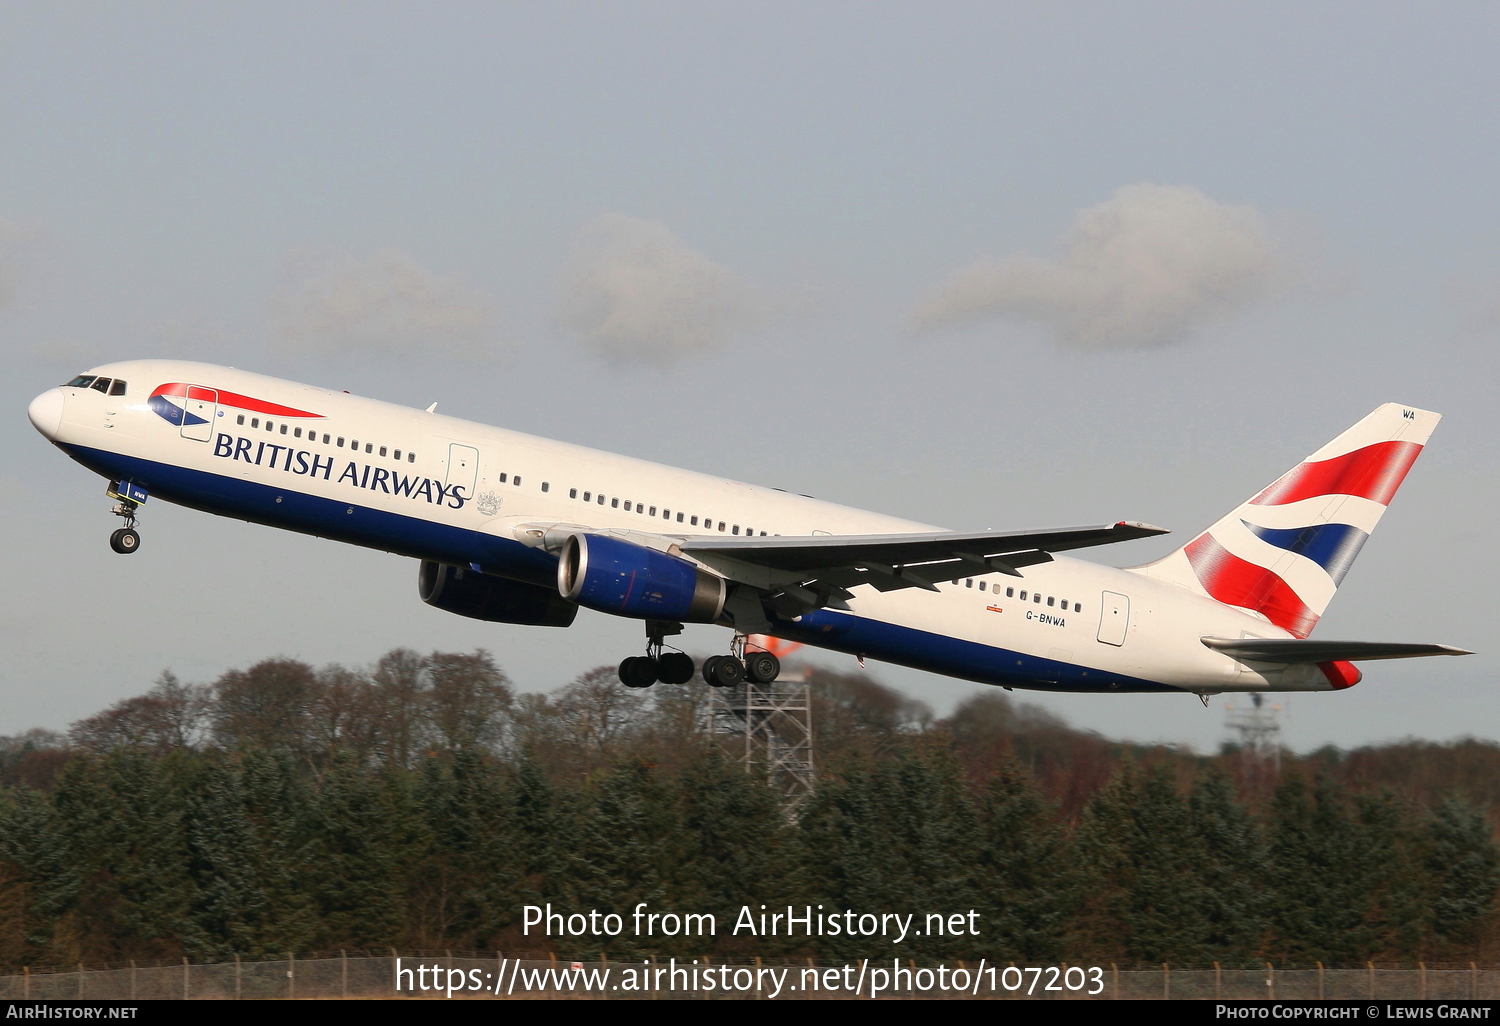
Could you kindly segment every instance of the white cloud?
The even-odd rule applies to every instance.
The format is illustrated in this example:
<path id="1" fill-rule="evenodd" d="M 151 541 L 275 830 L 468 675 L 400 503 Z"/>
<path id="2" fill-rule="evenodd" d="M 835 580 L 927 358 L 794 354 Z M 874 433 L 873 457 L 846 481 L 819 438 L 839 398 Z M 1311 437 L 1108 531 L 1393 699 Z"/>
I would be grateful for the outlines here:
<path id="1" fill-rule="evenodd" d="M 470 287 L 462 277 L 436 275 L 399 250 L 386 247 L 366 259 L 346 257 L 305 273 L 289 272 L 287 284 L 271 303 L 279 342 L 284 349 L 314 349 L 320 352 L 353 351 L 404 353 L 435 347 L 472 352 L 489 342 L 494 311 L 487 298 Z"/>
<path id="2" fill-rule="evenodd" d="M 1025 318 L 1051 327 L 1059 343 L 1100 348 L 1146 346 L 1179 341 L 1201 326 L 1230 317 L 1276 288 L 1281 264 L 1261 215 L 1253 208 L 1220 204 L 1192 187 L 1137 184 L 1120 188 L 1108 202 L 1079 211 L 1056 260 L 1018 253 L 1000 260 L 985 258 L 961 270 L 920 304 L 911 316 L 918 325 L 931 326 L 1003 315 Z"/>
<path id="3" fill-rule="evenodd" d="M 760 317 L 760 303 L 753 289 L 735 274 L 697 251 L 662 223 L 613 212 L 596 218 L 579 231 L 564 276 L 556 315 L 564 327 L 576 333 L 586 345 L 607 357 L 662 365 L 715 348 L 726 336 L 750 326 Z"/>

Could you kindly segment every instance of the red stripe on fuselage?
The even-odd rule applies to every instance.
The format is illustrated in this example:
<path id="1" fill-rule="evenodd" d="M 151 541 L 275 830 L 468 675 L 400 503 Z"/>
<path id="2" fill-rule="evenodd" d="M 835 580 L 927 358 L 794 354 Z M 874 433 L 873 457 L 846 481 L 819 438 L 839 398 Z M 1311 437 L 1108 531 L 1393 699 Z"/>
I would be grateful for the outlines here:
<path id="1" fill-rule="evenodd" d="M 216 390 L 218 404 L 258 413 L 283 417 L 302 418 L 322 418 L 322 415 L 260 400 L 239 394 L 222 390 Z M 184 383 L 168 383 L 160 386 L 152 392 L 152 396 L 161 395 L 184 397 L 207 400 L 209 396 L 204 393 L 208 390 L 203 386 L 197 386 Z"/>
<path id="2" fill-rule="evenodd" d="M 1250 501 L 1257 505 L 1283 505 L 1318 496 L 1338 494 L 1358 496 L 1386 505 L 1394 495 L 1423 446 L 1412 442 L 1388 441 L 1370 445 L 1346 454 L 1323 461 L 1303 463 L 1283 476 Z"/>
<path id="3" fill-rule="evenodd" d="M 1205 534 L 1187 545 L 1184 550 L 1198 579 L 1210 596 L 1220 602 L 1249 609 L 1263 614 L 1273 623 L 1300 638 L 1306 638 L 1319 618 L 1307 607 L 1285 581 L 1273 572 L 1242 559 L 1224 549 L 1212 536 Z"/>

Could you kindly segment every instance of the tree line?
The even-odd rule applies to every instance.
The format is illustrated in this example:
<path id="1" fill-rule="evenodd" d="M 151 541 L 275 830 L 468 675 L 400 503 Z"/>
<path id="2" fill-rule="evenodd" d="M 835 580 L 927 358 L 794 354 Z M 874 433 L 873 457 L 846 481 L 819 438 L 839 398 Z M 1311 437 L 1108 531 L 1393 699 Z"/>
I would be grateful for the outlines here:
<path id="1" fill-rule="evenodd" d="M 1114 743 L 993 690 L 979 691 L 946 719 L 866 676 L 813 672 L 817 789 L 796 815 L 703 724 L 708 691 L 699 684 L 626 691 L 601 667 L 547 695 L 517 694 L 490 654 L 394 651 L 363 669 L 271 659 L 197 686 L 165 673 L 150 690 L 72 725 L 65 736 L 38 731 L 0 740 L 0 957 L 6 965 L 191 958 L 196 961 L 337 949 L 557 951 L 564 954 L 956 959 L 1028 962 L 1191 964 L 1493 961 L 1500 945 L 1500 856 L 1490 815 L 1500 778 L 1500 745 L 1475 740 L 1444 745 L 1417 742 L 1283 758 L 1279 778 L 1247 772 L 1245 755 Z M 911 936 L 896 949 L 878 938 L 733 935 L 741 905 L 833 911 L 978 914 L 979 935 Z M 523 936 L 522 905 L 549 903 L 563 911 L 712 913 L 719 926 L 714 938 Z"/>

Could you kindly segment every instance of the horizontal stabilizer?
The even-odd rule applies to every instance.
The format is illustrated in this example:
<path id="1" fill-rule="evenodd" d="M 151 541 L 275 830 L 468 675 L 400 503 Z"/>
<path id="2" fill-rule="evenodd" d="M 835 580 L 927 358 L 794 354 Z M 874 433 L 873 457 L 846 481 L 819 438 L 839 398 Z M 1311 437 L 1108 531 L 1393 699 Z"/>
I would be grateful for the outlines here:
<path id="1" fill-rule="evenodd" d="M 1321 663 L 1333 661 L 1353 661 L 1447 655 L 1467 655 L 1473 652 L 1450 646 L 1430 644 L 1284 639 L 1235 639 L 1204 637 L 1201 642 L 1206 646 L 1241 660 L 1287 663 Z"/>

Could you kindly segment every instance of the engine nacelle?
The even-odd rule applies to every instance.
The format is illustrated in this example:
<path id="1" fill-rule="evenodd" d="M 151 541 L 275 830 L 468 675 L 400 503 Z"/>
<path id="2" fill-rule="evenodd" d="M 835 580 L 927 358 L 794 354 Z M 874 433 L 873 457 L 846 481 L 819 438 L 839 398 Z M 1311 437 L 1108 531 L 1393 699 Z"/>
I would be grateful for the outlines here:
<path id="1" fill-rule="evenodd" d="M 727 594 L 726 581 L 682 558 L 609 536 L 583 533 L 568 536 L 559 560 L 558 591 L 564 599 L 604 612 L 629 617 L 703 623 L 714 623 L 722 612 Z"/>
<path id="2" fill-rule="evenodd" d="M 569 627 L 576 616 L 578 606 L 549 588 L 485 574 L 469 569 L 423 560 L 419 572 L 419 595 L 424 602 L 445 611 L 482 620 L 536 626 Z"/>

